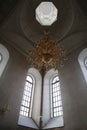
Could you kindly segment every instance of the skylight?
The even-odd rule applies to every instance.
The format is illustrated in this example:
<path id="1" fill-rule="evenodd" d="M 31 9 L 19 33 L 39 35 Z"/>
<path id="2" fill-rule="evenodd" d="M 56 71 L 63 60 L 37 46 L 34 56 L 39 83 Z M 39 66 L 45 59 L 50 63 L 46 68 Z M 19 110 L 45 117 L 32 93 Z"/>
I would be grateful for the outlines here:
<path id="1" fill-rule="evenodd" d="M 41 25 L 46 26 L 51 26 L 57 19 L 58 10 L 52 2 L 41 2 L 39 6 L 37 7 L 35 11 L 36 11 L 36 19 Z"/>

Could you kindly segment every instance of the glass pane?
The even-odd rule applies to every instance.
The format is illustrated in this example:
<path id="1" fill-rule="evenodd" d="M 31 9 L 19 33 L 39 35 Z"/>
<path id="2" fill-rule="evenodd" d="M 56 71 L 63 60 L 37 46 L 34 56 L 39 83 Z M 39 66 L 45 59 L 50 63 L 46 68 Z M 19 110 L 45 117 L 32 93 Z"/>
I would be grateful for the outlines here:
<path id="1" fill-rule="evenodd" d="M 87 69 L 87 56 L 84 61 L 85 66 Z"/>
<path id="2" fill-rule="evenodd" d="M 0 64 L 2 61 L 3 57 L 1 53 L 0 54 Z"/>
<path id="3" fill-rule="evenodd" d="M 53 100 L 52 98 L 53 104 L 52 103 L 53 106 L 53 116 L 55 117 L 64 115 L 63 114 L 62 104 L 61 95 L 60 86 L 59 77 L 57 76 L 55 77 L 54 78 L 52 84 L 52 96 Z"/>
<path id="4" fill-rule="evenodd" d="M 56 117 L 56 113 L 54 113 L 54 117 Z"/>
<path id="5" fill-rule="evenodd" d="M 28 75 L 26 78 L 26 80 L 25 84 L 23 97 L 20 110 L 20 114 L 24 116 L 28 117 L 30 109 L 30 105 L 32 105 L 30 103 L 32 99 L 31 97 L 32 97 L 33 83 L 33 82 L 32 78 Z"/>
<path id="6" fill-rule="evenodd" d="M 58 100 L 61 100 L 61 96 L 58 96 Z"/>
<path id="7" fill-rule="evenodd" d="M 28 113 L 26 113 L 26 116 L 28 116 Z"/>
<path id="8" fill-rule="evenodd" d="M 59 79 L 59 77 L 57 75 L 54 79 L 53 77 L 53 82 L 51 83 L 54 83 L 58 81 Z"/>
<path id="9" fill-rule="evenodd" d="M 64 114 L 63 113 L 61 110 L 59 113 L 60 116 Z"/>
<path id="10" fill-rule="evenodd" d="M 62 107 L 59 107 L 59 111 L 62 111 L 63 110 Z"/>
<path id="11" fill-rule="evenodd" d="M 28 81 L 31 83 L 33 82 L 32 78 L 28 75 L 26 79 Z"/>
<path id="12" fill-rule="evenodd" d="M 20 114 L 23 115 L 23 111 L 20 111 Z"/>
<path id="13" fill-rule="evenodd" d="M 30 83 L 26 81 L 25 85 L 28 86 L 29 86 Z"/>
<path id="14" fill-rule="evenodd" d="M 61 95 L 61 92 L 59 91 L 57 91 L 57 95 Z"/>

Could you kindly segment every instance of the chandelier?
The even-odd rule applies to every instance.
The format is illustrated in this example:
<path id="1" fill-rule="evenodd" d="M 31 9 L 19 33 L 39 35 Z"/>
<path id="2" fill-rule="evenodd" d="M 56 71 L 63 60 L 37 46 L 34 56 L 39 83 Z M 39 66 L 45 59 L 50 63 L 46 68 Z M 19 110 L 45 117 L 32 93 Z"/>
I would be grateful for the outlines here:
<path id="1" fill-rule="evenodd" d="M 57 42 L 58 41 L 55 41 L 52 37 L 49 32 L 44 32 L 44 34 L 38 42 L 34 44 L 33 50 L 29 50 L 27 53 L 27 60 L 29 61 L 29 65 L 31 62 L 31 65 L 29 66 L 39 69 L 37 70 L 41 70 L 42 67 L 45 67 L 45 70 L 50 70 L 48 69 L 53 68 L 57 69 L 58 66 L 63 66 L 64 64 L 65 59 L 66 61 L 65 54 L 65 50 L 61 47 L 60 46 Z"/>

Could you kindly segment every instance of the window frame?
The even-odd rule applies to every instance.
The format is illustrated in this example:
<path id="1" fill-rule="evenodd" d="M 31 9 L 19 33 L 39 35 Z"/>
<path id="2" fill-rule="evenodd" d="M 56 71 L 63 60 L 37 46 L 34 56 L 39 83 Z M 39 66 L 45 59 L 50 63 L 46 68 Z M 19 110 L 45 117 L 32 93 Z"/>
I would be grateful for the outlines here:
<path id="1" fill-rule="evenodd" d="M 78 56 L 78 60 L 79 64 L 84 76 L 86 82 L 87 84 L 87 67 L 85 65 L 85 59 L 87 56 L 87 48 L 84 48 L 80 53 Z"/>
<path id="2" fill-rule="evenodd" d="M 1 52 L 0 53 L 0 64 L 3 60 L 3 56 Z"/>
<path id="3" fill-rule="evenodd" d="M 27 127 L 37 129 L 39 129 L 39 124 L 40 120 L 39 116 L 40 118 L 40 108 L 41 104 L 40 106 L 41 100 L 40 96 L 41 98 L 41 83 L 42 79 L 41 75 L 37 69 L 33 68 L 29 68 L 27 73 L 26 76 L 29 75 L 33 78 L 34 84 L 32 95 L 31 110 L 31 116 L 29 117 L 24 116 L 20 115 L 20 114 L 19 112 L 18 125 Z M 25 81 L 26 83 L 26 79 L 25 77 Z M 21 90 L 24 91 L 24 89 Z M 39 99 L 39 101 L 36 100 Z M 21 100 L 20 103 L 22 100 L 21 98 Z M 25 85 L 24 86 L 25 88 Z M 22 94 L 23 96 L 23 93 Z M 20 110 L 19 111 L 20 113 Z"/>
<path id="4" fill-rule="evenodd" d="M 42 117 L 43 121 L 43 129 L 57 128 L 64 127 L 64 122 L 63 115 L 59 117 L 53 117 L 52 104 L 52 82 L 53 76 L 54 78 L 57 74 L 58 76 L 58 70 L 52 69 L 51 69 L 45 74 L 44 79 L 44 89 L 43 93 L 44 91 L 43 95 L 45 95 L 43 98 L 43 105 L 44 103 L 43 110 L 43 119 Z"/>
<path id="5" fill-rule="evenodd" d="M 43 99 L 43 117 L 42 115 L 43 124 L 42 129 L 46 129 L 55 128 L 63 127 L 64 125 L 64 123 L 63 116 L 54 118 L 51 118 L 51 108 L 50 110 L 51 103 L 50 105 L 51 101 L 50 94 L 51 87 L 50 87 L 52 79 L 51 77 L 53 76 L 54 78 L 54 75 L 58 75 L 58 71 L 56 71 L 53 69 L 49 71 L 48 71 L 46 75 L 44 77 L 44 83 L 43 96 L 44 94 Z M 40 112 L 41 100 L 40 96 L 41 98 L 41 87 L 42 89 L 41 84 L 42 78 L 40 74 L 36 69 L 32 68 L 30 70 L 29 68 L 28 74 L 30 74 L 34 77 L 35 81 L 35 87 L 34 91 L 35 91 L 33 98 L 34 98 L 33 100 L 33 104 L 31 105 L 33 105 L 31 114 L 31 118 L 26 117 L 19 115 L 18 125 L 26 126 L 27 127 L 32 128 L 39 129 L 40 117 Z M 37 112 L 38 107 L 39 109 Z"/>
<path id="6" fill-rule="evenodd" d="M 62 106 L 62 97 L 61 96 L 60 80 L 59 80 L 59 76 L 57 75 L 52 78 L 52 83 L 51 84 L 52 85 L 52 101 L 51 102 L 52 103 L 52 114 L 51 114 L 52 116 L 50 117 L 55 118 L 55 117 L 63 116 L 63 106 Z M 53 83 L 53 80 L 58 77 L 58 80 L 56 82 Z M 55 85 L 55 87 L 54 88 L 56 91 L 54 92 L 53 87 Z M 53 96 L 55 92 L 56 96 Z M 53 101 L 55 97 L 55 101 Z M 59 85 L 56 84 L 59 83 Z M 60 97 L 60 100 L 58 99 Z M 61 108 L 61 110 L 58 109 Z M 59 95 L 58 92 L 59 92 Z M 55 107 L 54 104 L 55 104 Z M 61 103 L 60 102 L 61 102 Z M 55 103 L 56 103 L 56 104 Z M 57 106 L 56 105 L 57 105 Z M 54 112 L 55 111 L 55 112 Z M 61 112 L 61 113 L 60 112 Z"/>
<path id="7" fill-rule="evenodd" d="M 10 57 L 10 55 L 8 50 L 4 45 L 0 43 L 0 53 L 1 57 L 0 64 L 0 77 L 1 77 L 4 70 L 7 64 Z"/>
<path id="8" fill-rule="evenodd" d="M 84 65 L 87 70 L 87 62 L 86 64 L 87 60 L 87 55 L 84 59 Z"/>
<path id="9" fill-rule="evenodd" d="M 34 77 L 32 75 L 28 74 L 27 74 L 24 87 L 24 90 L 21 103 L 20 109 L 20 115 L 30 118 L 31 118 L 32 107 L 33 103 L 34 90 L 35 84 Z M 27 91 L 26 88 L 26 84 L 27 82 L 31 84 L 32 85 L 31 92 Z M 28 98 L 29 98 L 29 95 L 30 95 L 30 104 L 29 101 L 28 101 L 29 99 L 28 100 L 24 99 L 24 95 L 25 96 Z M 29 102 L 29 106 L 23 105 L 23 101 L 26 102 L 28 102 L 28 104 Z M 26 113 L 24 114 L 28 113 L 28 115 L 27 116 L 22 114 L 21 115 L 21 111 L 24 112 Z M 27 79 L 28 75 L 32 80 L 32 83 Z M 28 109 L 28 112 L 26 112 L 22 110 L 21 110 L 24 106 L 24 109 Z M 24 94 L 27 93 L 27 95 Z M 30 87 L 30 86 L 29 85 L 29 87 Z"/>

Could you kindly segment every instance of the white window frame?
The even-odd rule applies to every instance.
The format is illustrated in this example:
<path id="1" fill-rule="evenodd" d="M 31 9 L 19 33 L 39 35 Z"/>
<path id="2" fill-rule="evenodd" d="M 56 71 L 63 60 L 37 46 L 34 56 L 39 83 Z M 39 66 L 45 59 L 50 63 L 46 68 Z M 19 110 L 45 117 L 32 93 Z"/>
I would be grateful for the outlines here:
<path id="1" fill-rule="evenodd" d="M 25 103 L 23 106 L 23 101 L 25 101 L 24 96 L 26 96 L 23 92 L 23 96 L 21 104 L 20 110 L 20 115 L 27 117 L 31 117 L 32 108 L 33 102 L 34 89 L 35 85 L 35 81 L 33 76 L 29 74 L 27 74 L 24 88 L 24 92 L 28 92 L 29 93 L 27 94 L 31 94 L 30 101 L 30 102 L 29 106 L 25 106 Z M 25 91 L 26 85 L 27 81 L 28 82 L 32 85 L 31 92 L 29 92 L 26 90 Z M 21 114 L 21 112 L 25 111 L 23 110 L 21 110 L 22 108 L 27 109 L 28 109 L 28 113 L 27 111 L 28 115 Z M 28 80 L 27 79 L 28 75 L 32 80 L 32 83 Z M 27 97 L 28 99 L 28 96 Z M 25 112 L 25 113 L 26 113 L 27 112 Z"/>
<path id="2" fill-rule="evenodd" d="M 51 97 L 50 92 L 51 89 L 50 85 L 52 85 L 51 82 L 52 84 L 51 80 L 52 76 L 57 75 L 58 75 L 58 71 L 56 69 L 56 71 L 53 69 L 52 69 L 46 73 L 45 77 L 44 78 L 43 93 L 43 110 L 42 114 L 43 113 L 42 117 L 40 116 L 41 104 L 41 96 L 42 82 L 41 84 L 42 80 L 40 73 L 38 73 L 38 71 L 36 69 L 32 68 L 30 69 L 29 69 L 28 73 L 32 75 L 35 79 L 35 87 L 34 91 L 35 91 L 33 99 L 33 101 L 32 105 L 33 105 L 31 114 L 31 118 L 22 116 L 20 115 L 19 117 L 18 124 L 24 126 L 36 129 L 39 129 L 40 123 L 39 125 L 40 121 L 40 118 L 42 118 L 42 123 L 43 121 L 42 128 L 43 129 L 48 129 L 52 128 L 63 127 L 64 125 L 64 123 L 63 116 L 58 117 L 54 118 L 51 118 L 51 102 L 50 95 Z"/>
<path id="3" fill-rule="evenodd" d="M 43 129 L 47 129 L 54 128 L 63 127 L 64 125 L 64 123 L 63 116 L 58 117 L 54 118 L 51 117 L 53 117 L 52 114 L 52 108 L 51 110 L 52 106 L 50 105 L 52 105 L 51 101 L 53 100 L 51 100 L 52 96 L 50 95 L 52 90 L 51 88 L 52 84 L 52 77 L 56 76 L 57 74 L 58 76 L 58 71 L 53 69 L 52 69 L 50 70 L 46 73 L 46 74 L 44 78 L 44 86 L 43 97 L 44 95 L 43 100 L 43 105 L 44 103 L 43 110 L 43 118 L 42 116 L 43 124 Z"/>
<path id="4" fill-rule="evenodd" d="M 84 60 L 84 64 L 87 70 L 87 55 Z"/>
<path id="5" fill-rule="evenodd" d="M 86 48 L 84 49 L 80 52 L 80 53 L 78 57 L 78 61 L 80 65 L 82 71 L 85 79 L 87 83 L 87 69 L 84 63 L 84 61 L 87 56 L 87 48 Z"/>
<path id="6" fill-rule="evenodd" d="M 54 116 L 54 107 L 53 107 L 53 91 L 52 90 L 53 90 L 53 80 L 55 77 L 58 77 L 59 78 L 58 74 L 57 75 L 54 75 L 52 76 L 51 81 L 50 81 L 51 83 L 50 83 L 50 87 L 51 89 L 50 89 L 50 95 L 51 95 L 51 118 L 56 118 L 57 117 L 63 116 L 62 96 L 61 96 L 61 86 L 60 86 L 60 78 L 57 83 L 59 82 L 59 88 L 60 90 L 58 90 L 58 92 L 60 92 L 60 95 L 59 95 L 61 97 L 60 101 L 58 99 L 55 101 L 58 103 L 61 101 L 61 106 L 57 106 L 57 109 L 59 109 L 61 107 L 62 109 L 61 111 L 62 113 L 61 115 L 56 115 L 56 116 Z M 57 91 L 56 91 L 57 92 Z M 56 94 L 57 94 L 57 93 Z M 57 96 L 58 96 L 58 95 Z M 60 112 L 60 111 L 59 111 Z"/>
<path id="7" fill-rule="evenodd" d="M 2 61 L 0 63 L 0 77 L 1 77 L 4 70 L 6 66 L 10 56 L 9 53 L 9 52 L 5 46 L 0 43 L 0 52 L 2 56 Z"/>
<path id="8" fill-rule="evenodd" d="M 19 115 L 18 124 L 18 125 L 25 126 L 30 128 L 39 129 L 40 116 L 40 112 L 41 100 L 41 83 L 42 79 L 40 74 L 39 71 L 34 68 L 30 68 L 28 71 L 28 74 L 26 75 L 31 75 L 34 79 L 34 83 L 35 87 L 32 88 L 34 89 L 33 92 L 32 97 L 33 95 L 32 99 L 33 99 L 31 106 L 31 112 L 30 117 L 25 117 L 21 115 Z M 34 92 L 35 90 L 35 94 Z"/>

